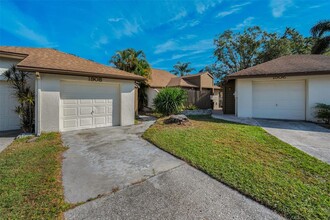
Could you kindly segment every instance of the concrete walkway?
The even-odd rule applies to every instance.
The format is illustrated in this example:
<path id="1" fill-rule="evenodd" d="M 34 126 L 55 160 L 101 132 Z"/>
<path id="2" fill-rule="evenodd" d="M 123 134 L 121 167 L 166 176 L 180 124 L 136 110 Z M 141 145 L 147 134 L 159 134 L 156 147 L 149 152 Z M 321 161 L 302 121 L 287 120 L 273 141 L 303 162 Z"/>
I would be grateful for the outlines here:
<path id="1" fill-rule="evenodd" d="M 330 130 L 317 125 L 313 123 L 306 122 L 300 121 L 289 121 L 271 120 L 267 120 L 257 119 L 258 124 L 269 133 L 275 136 L 285 142 L 325 162 L 330 164 Z"/>
<path id="2" fill-rule="evenodd" d="M 212 116 L 213 118 L 225 120 L 233 122 L 251 125 L 256 126 L 260 126 L 269 133 L 283 141 L 325 162 L 330 164 L 330 130 L 317 125 L 316 124 L 302 121 L 290 121 L 258 119 L 248 118 L 239 118 L 233 115 L 226 115 L 219 113 L 221 114 L 213 114 Z"/>
<path id="3" fill-rule="evenodd" d="M 19 130 L 13 130 L 15 131 L 10 131 L 0 132 L 0 153 L 12 143 L 17 136 L 21 131 Z"/>
<path id="4" fill-rule="evenodd" d="M 65 219 L 283 219 L 278 214 L 250 199 L 199 171 L 180 160 L 159 149 L 141 138 L 141 134 L 154 122 L 145 122 L 139 125 L 124 127 L 101 128 L 63 133 L 62 137 L 65 145 L 69 146 L 69 150 L 64 154 L 65 158 L 63 162 L 63 182 L 66 201 L 73 203 L 85 201 L 100 195 L 97 199 L 86 203 L 66 212 Z"/>

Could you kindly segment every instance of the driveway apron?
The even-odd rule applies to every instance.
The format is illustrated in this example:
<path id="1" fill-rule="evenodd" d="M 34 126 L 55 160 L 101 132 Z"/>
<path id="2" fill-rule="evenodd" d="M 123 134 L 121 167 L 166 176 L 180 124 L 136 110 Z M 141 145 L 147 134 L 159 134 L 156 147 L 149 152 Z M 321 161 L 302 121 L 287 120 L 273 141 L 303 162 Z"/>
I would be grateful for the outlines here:
<path id="1" fill-rule="evenodd" d="M 142 124 L 124 127 L 103 128 L 66 132 L 62 134 L 64 144 L 70 148 L 64 153 L 63 170 L 63 179 L 65 199 L 70 203 L 87 202 L 65 213 L 65 219 L 282 219 L 282 217 L 260 204 L 242 195 L 236 191 L 217 181 L 200 171 L 190 166 L 184 162 L 163 151 L 141 138 L 141 134 L 154 122 L 143 122 Z"/>

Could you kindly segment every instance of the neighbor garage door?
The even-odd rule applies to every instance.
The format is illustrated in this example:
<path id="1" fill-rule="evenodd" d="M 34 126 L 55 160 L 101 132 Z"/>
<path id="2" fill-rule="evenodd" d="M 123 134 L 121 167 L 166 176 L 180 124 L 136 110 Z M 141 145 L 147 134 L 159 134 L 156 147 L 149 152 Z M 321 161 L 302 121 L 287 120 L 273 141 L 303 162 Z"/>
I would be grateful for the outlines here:
<path id="1" fill-rule="evenodd" d="M 13 90 L 8 83 L 4 81 L 0 81 L 0 131 L 9 130 L 13 130 L 18 129 L 20 128 L 19 117 L 14 111 L 17 104 L 17 102 L 14 96 L 14 92 Z"/>
<path id="2" fill-rule="evenodd" d="M 302 81 L 284 81 L 262 82 L 253 82 L 253 117 L 258 118 L 280 119 L 299 120 L 305 120 L 305 81 L 301 80 Z"/>
<path id="3" fill-rule="evenodd" d="M 80 129 L 120 125 L 120 114 L 119 91 L 119 84 L 109 84 L 97 83 L 93 84 L 73 82 L 61 82 L 61 125 L 62 131 L 76 130 Z"/>

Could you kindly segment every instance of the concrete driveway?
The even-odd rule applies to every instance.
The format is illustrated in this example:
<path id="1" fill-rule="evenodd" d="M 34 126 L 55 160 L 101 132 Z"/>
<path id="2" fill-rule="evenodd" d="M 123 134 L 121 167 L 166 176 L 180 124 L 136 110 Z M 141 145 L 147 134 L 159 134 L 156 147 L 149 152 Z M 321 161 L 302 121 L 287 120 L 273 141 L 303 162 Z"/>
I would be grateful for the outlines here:
<path id="1" fill-rule="evenodd" d="M 139 136 L 154 122 L 144 122 L 143 124 L 125 127 L 102 128 L 62 133 L 63 143 L 70 148 L 64 155 L 63 168 L 63 180 L 65 197 L 67 201 L 73 203 L 87 201 L 83 204 L 65 213 L 65 219 L 281 219 L 282 217 L 265 207 L 240 194 L 236 191 L 213 179 L 182 161 L 170 155 L 144 140 Z M 88 201 L 92 198 L 97 198 L 92 201 Z"/>
<path id="2" fill-rule="evenodd" d="M 298 121 L 288 121 L 272 120 L 256 119 L 259 125 L 271 134 L 275 136 L 283 141 L 288 143 L 305 152 L 321 160 L 330 164 L 330 130 L 319 126 L 313 123 Z"/>
<path id="3" fill-rule="evenodd" d="M 17 136 L 21 131 L 19 130 L 15 130 L 11 131 L 8 131 L 0 132 L 0 153 L 12 143 Z"/>

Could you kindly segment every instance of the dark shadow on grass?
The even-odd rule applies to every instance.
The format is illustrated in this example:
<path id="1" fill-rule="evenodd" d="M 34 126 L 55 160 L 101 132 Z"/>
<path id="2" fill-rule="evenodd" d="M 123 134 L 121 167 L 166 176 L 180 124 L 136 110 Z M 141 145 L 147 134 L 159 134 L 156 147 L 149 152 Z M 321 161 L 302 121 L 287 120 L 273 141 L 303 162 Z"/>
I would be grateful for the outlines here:
<path id="1" fill-rule="evenodd" d="M 254 125 L 244 124 L 242 123 L 229 121 L 215 118 L 211 117 L 211 115 L 195 115 L 191 116 L 187 116 L 189 119 L 197 121 L 211 122 L 227 124 L 238 125 L 248 126 L 252 126 Z"/>

